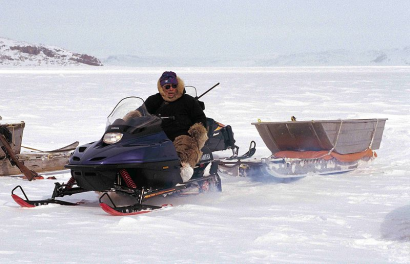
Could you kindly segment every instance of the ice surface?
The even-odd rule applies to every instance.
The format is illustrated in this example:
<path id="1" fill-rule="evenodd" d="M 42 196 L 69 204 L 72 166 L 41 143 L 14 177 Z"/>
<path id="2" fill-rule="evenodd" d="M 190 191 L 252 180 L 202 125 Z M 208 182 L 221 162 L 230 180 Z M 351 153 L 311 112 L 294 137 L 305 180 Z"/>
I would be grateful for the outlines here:
<path id="1" fill-rule="evenodd" d="M 257 142 L 256 158 L 270 155 L 252 124 L 259 119 L 263 121 L 289 121 L 292 115 L 299 120 L 361 118 L 388 118 L 378 158 L 369 166 L 350 173 L 330 176 L 313 175 L 297 180 L 252 179 L 222 175 L 223 193 L 175 198 L 154 198 L 153 204 L 172 203 L 174 208 L 139 216 L 115 217 L 107 215 L 98 205 L 98 196 L 93 192 L 66 197 L 68 201 L 84 200 L 85 204 L 75 207 L 51 205 L 28 209 L 21 208 L 11 199 L 10 192 L 17 185 L 22 185 L 31 199 L 48 198 L 54 186 L 54 180 L 24 181 L 17 177 L 0 177 L 0 263 L 7 263 L 371 263 L 410 263 L 410 123 L 410 67 L 331 67 L 301 68 L 99 68 L 4 68 L 0 69 L 0 114 L 3 118 L 2 123 L 25 120 L 26 124 L 22 145 L 43 149 L 55 149 L 77 140 L 84 144 L 99 139 L 104 131 L 106 118 L 112 109 L 121 98 L 132 95 L 144 98 L 155 92 L 157 79 L 164 70 L 175 70 L 185 81 L 186 85 L 195 85 L 200 93 L 220 81 L 220 86 L 202 98 L 206 104 L 206 114 L 220 122 L 232 125 L 240 152 L 245 152 L 251 139 Z M 69 172 L 51 173 L 59 181 L 68 182 Z"/>

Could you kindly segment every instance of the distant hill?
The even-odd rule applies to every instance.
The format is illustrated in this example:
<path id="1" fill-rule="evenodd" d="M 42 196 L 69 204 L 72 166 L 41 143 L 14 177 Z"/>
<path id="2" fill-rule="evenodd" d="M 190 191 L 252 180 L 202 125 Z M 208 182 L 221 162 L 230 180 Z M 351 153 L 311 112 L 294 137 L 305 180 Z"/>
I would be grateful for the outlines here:
<path id="1" fill-rule="evenodd" d="M 81 54 L 73 52 L 57 47 L 30 44 L 25 42 L 10 40 L 11 39 L 0 38 L 0 65 L 19 66 L 44 66 L 42 65 L 55 66 L 80 65 L 101 66 L 103 65 L 100 60 L 95 57 L 85 54 Z"/>
<path id="2" fill-rule="evenodd" d="M 185 58 L 183 57 L 175 58 L 148 56 L 120 55 L 114 55 L 103 59 L 104 65 L 121 66 L 200 66 L 209 66 L 222 67 L 226 66 L 237 67 L 261 67 L 284 66 L 410 66 L 410 46 L 400 49 L 373 50 L 360 52 L 345 50 L 337 50 L 313 53 L 301 53 L 285 55 L 278 54 L 276 55 L 267 55 L 252 57 L 239 56 L 236 58 L 204 58 L 200 57 L 196 58 Z"/>
<path id="3" fill-rule="evenodd" d="M 258 61 L 259 66 L 410 66 L 410 46 L 401 49 L 372 50 L 359 52 L 346 50 L 337 50 L 314 53 L 302 53 L 286 55 L 280 55 L 273 58 L 266 58 Z"/>
<path id="4" fill-rule="evenodd" d="M 312 53 L 282 54 L 262 54 L 258 56 L 250 57 L 239 55 L 234 58 L 230 57 L 204 57 L 200 56 L 196 57 L 174 57 L 135 55 L 113 55 L 101 60 L 95 57 L 85 54 L 81 54 L 73 52 L 57 47 L 42 45 L 36 45 L 4 38 L 0 38 L 0 65 L 19 66 L 38 66 L 45 65 L 52 66 L 83 65 L 100 66 L 107 65 L 112 66 L 161 67 L 165 66 L 170 67 L 263 67 L 286 66 L 410 66 L 410 45 L 404 48 L 377 50 L 372 50 L 359 52 L 346 50 L 335 50 Z"/>

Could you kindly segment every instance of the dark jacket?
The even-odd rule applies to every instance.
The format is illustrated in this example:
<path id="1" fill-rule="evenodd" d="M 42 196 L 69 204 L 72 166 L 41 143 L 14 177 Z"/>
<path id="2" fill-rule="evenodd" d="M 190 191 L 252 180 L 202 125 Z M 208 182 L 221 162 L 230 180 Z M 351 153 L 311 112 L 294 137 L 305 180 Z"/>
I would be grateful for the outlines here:
<path id="1" fill-rule="evenodd" d="M 158 93 L 147 98 L 145 105 L 149 113 L 162 117 L 162 128 L 170 140 L 174 141 L 175 138 L 180 135 L 188 135 L 188 131 L 191 126 L 196 123 L 202 123 L 206 129 L 206 117 L 201 107 L 196 99 L 189 95 L 184 94 L 179 98 L 176 101 L 170 102 L 164 100 L 160 93 Z"/>

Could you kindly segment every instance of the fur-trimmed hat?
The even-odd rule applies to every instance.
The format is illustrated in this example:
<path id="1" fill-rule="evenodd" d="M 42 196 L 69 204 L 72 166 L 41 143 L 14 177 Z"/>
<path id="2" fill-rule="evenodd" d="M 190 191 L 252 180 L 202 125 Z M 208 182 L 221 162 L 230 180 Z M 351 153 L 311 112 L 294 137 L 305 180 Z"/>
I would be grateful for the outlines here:
<path id="1" fill-rule="evenodd" d="M 178 99 L 182 96 L 185 88 L 185 85 L 182 79 L 173 72 L 171 71 L 167 71 L 162 74 L 157 83 L 157 87 L 159 92 L 164 100 L 170 102 L 176 101 Z M 168 98 L 164 92 L 162 88 L 162 86 L 168 84 L 176 84 L 177 86 L 177 90 L 174 98 Z"/>

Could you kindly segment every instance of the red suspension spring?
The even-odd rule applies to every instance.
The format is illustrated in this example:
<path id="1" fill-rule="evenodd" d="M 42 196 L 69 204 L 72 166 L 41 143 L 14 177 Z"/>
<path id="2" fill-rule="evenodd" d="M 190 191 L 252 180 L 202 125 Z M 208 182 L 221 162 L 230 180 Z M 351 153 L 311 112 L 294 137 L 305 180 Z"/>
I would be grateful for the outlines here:
<path id="1" fill-rule="evenodd" d="M 136 189 L 137 187 L 136 185 L 129 174 L 125 169 L 121 169 L 119 172 L 121 176 L 124 180 L 126 183 L 126 184 L 129 188 Z"/>
<path id="2" fill-rule="evenodd" d="M 67 190 L 72 188 L 72 187 L 75 182 L 75 181 L 74 177 L 71 177 L 67 183 L 65 188 L 67 189 Z"/>

